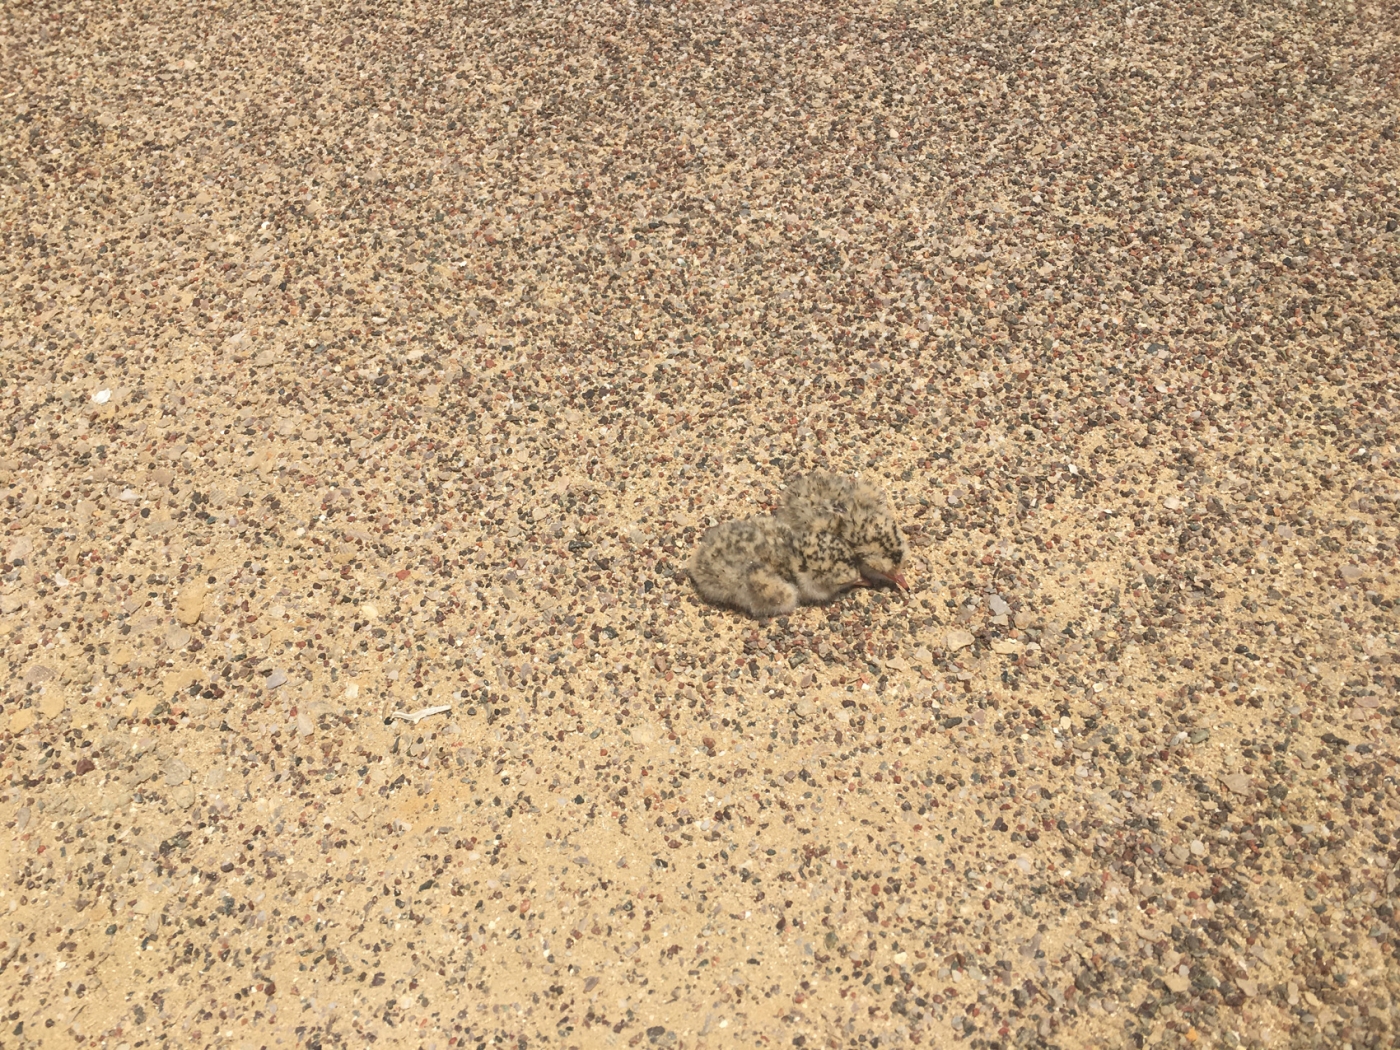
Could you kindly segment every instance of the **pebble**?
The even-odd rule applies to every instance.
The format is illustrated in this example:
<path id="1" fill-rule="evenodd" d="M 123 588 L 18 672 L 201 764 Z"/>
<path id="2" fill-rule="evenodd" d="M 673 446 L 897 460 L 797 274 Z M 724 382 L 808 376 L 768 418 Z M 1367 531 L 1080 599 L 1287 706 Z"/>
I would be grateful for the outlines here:
<path id="1" fill-rule="evenodd" d="M 946 632 L 943 640 L 944 646 L 947 650 L 954 651 L 966 648 L 974 644 L 975 636 L 969 631 L 958 629 L 954 629 Z"/>
<path id="2" fill-rule="evenodd" d="M 206 590 L 205 584 L 201 581 L 196 581 L 183 587 L 177 599 L 175 612 L 177 620 L 182 624 L 191 625 L 196 624 L 202 615 Z"/>

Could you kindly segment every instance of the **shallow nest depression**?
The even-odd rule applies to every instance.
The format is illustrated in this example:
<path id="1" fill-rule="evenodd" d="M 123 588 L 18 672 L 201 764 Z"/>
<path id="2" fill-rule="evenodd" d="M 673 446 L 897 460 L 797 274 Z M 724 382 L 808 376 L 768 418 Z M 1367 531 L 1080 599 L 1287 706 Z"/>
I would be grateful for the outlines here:
<path id="1" fill-rule="evenodd" d="M 566 1047 L 1384 1047 L 1396 1043 L 1396 635 L 1397 53 L 1393 11 L 1378 3 L 1074 5 L 538 4 L 284 6 L 10 4 L 0 22 L 0 424 L 0 634 L 3 1030 L 5 1046 Z M 784 479 L 815 468 L 857 473 L 886 490 L 910 537 L 909 593 L 866 592 L 765 623 L 698 604 L 680 568 L 706 526 L 776 506 Z"/>

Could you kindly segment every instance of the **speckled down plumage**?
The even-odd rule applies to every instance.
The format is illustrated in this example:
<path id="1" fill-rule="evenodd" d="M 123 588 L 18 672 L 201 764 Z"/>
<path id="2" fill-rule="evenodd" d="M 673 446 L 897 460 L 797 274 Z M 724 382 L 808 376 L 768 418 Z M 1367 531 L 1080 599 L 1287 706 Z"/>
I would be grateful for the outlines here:
<path id="1" fill-rule="evenodd" d="M 731 606 L 764 618 L 789 613 L 799 604 L 827 602 L 850 588 L 886 582 L 905 587 L 899 571 L 905 555 L 905 542 L 886 497 L 872 487 L 835 474 L 817 473 L 792 480 L 782 507 L 774 516 L 759 516 L 717 525 L 705 534 L 687 569 L 698 592 L 710 602 Z"/>

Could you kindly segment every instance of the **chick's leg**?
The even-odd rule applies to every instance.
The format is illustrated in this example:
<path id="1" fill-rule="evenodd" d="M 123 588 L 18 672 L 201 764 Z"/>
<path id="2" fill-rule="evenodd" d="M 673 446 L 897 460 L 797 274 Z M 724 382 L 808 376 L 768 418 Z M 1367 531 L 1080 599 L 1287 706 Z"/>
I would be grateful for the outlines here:
<path id="1" fill-rule="evenodd" d="M 744 603 L 755 616 L 766 617 L 784 615 L 793 611 L 798 603 L 798 591 L 794 585 L 770 569 L 763 567 L 754 567 L 748 574 L 746 580 L 747 597 Z"/>

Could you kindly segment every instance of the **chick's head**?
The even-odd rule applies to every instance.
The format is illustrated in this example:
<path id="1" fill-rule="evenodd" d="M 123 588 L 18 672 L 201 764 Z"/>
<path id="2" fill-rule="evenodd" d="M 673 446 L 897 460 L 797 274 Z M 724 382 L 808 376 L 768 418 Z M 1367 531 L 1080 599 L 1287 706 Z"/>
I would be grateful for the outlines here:
<path id="1" fill-rule="evenodd" d="M 869 583 L 891 583 L 903 590 L 908 588 L 901 571 L 907 552 L 906 540 L 884 495 L 868 486 L 860 485 L 844 520 L 844 537 L 862 577 Z"/>

